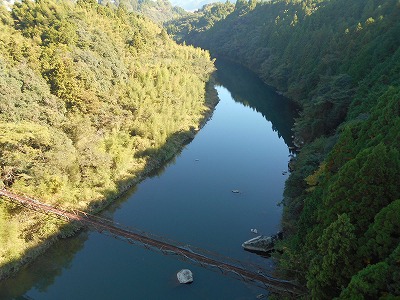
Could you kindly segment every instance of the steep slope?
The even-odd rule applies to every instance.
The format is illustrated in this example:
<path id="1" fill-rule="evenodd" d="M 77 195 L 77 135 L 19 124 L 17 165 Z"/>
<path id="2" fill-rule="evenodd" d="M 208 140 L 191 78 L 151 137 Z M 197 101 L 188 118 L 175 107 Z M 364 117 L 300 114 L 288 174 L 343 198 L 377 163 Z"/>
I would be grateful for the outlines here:
<path id="1" fill-rule="evenodd" d="M 175 40 L 180 41 L 184 40 L 190 43 L 196 40 L 195 36 L 199 33 L 203 32 L 210 29 L 215 23 L 222 19 L 227 18 L 225 17 L 234 11 L 234 5 L 229 2 L 224 3 L 217 3 L 205 5 L 200 9 L 194 13 L 188 13 L 184 16 L 163 23 L 168 33 L 174 36 Z"/>
<path id="2" fill-rule="evenodd" d="M 188 11 L 194 11 L 202 8 L 203 6 L 208 4 L 217 2 L 217 1 L 211 0 L 172 0 L 171 2 L 172 4 L 183 8 Z M 224 1 L 219 1 L 220 2 L 226 2 Z M 233 2 L 235 1 L 231 1 L 229 2 Z"/>
<path id="3" fill-rule="evenodd" d="M 212 106 L 205 101 L 206 83 L 214 67 L 207 52 L 187 46 L 179 46 L 157 25 L 138 15 L 129 13 L 121 8 L 115 10 L 92 1 L 81 0 L 76 3 L 42 0 L 34 2 L 27 0 L 15 5 L 10 13 L 0 4 L 0 187 L 39 198 L 57 206 L 94 211 L 105 205 L 120 191 L 171 157 L 187 139 L 191 138 Z M 29 212 L 0 200 L 0 277 L 39 252 L 57 236 L 62 223 Z"/>

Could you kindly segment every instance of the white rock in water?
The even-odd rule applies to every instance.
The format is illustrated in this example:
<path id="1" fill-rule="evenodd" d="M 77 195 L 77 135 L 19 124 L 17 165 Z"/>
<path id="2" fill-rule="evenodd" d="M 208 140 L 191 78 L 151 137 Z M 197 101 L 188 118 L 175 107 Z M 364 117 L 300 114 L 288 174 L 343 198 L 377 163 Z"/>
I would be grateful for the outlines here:
<path id="1" fill-rule="evenodd" d="M 193 275 L 191 271 L 187 269 L 181 269 L 177 274 L 178 281 L 182 284 L 190 283 L 193 282 Z"/>

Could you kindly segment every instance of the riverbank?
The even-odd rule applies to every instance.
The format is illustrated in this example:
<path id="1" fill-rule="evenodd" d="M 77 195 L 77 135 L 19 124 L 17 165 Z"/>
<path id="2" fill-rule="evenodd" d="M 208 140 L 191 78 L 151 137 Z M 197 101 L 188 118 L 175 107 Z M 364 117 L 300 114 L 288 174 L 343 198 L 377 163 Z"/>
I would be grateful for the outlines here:
<path id="1" fill-rule="evenodd" d="M 279 231 L 282 207 L 276 205 L 281 199 L 285 178 L 282 172 L 287 166 L 289 150 L 286 142 L 293 120 L 295 110 L 293 106 L 286 107 L 284 99 L 266 86 L 249 71 L 239 66 L 222 64 L 220 59 L 216 64 L 218 79 L 216 86 L 219 102 L 214 111 L 212 117 L 190 143 L 162 169 L 157 169 L 144 180 L 111 204 L 100 215 L 126 227 L 161 237 L 166 237 L 182 245 L 191 245 L 191 249 L 202 249 L 235 259 L 262 266 L 271 271 L 276 267 L 273 259 L 263 258 L 243 250 L 240 243 L 254 236 L 249 228 L 256 228 L 260 234 L 270 235 Z M 8 300 L 24 296 L 36 299 L 55 299 L 60 295 L 67 299 L 125 299 L 134 297 L 140 299 L 215 299 L 253 298 L 266 292 L 233 279 L 185 261 L 118 240 L 92 230 L 85 230 L 74 237 L 58 241 L 49 250 L 11 278 L 0 281 L 0 299 Z M 184 268 L 190 268 L 197 279 L 190 287 L 177 285 L 175 272 Z M 241 190 L 240 194 L 231 193 L 232 189 Z M 288 109 L 292 114 L 285 114 Z"/>
<path id="2" fill-rule="evenodd" d="M 88 203 L 86 211 L 95 214 L 102 211 L 129 190 L 155 172 L 161 169 L 193 139 L 199 130 L 205 125 L 212 115 L 215 107 L 218 102 L 218 96 L 214 86 L 215 82 L 214 78 L 211 76 L 205 87 L 205 95 L 204 112 L 202 117 L 199 121 L 197 127 L 192 126 L 188 131 L 178 133 L 169 138 L 162 148 L 147 154 L 148 159 L 140 172 L 133 173 L 128 177 L 116 182 L 116 189 L 110 191 L 101 198 L 92 201 Z M 2 201 L 5 209 L 13 215 L 18 215 L 22 222 L 33 224 L 41 218 L 39 226 L 35 226 L 37 231 L 32 233 L 30 239 L 24 241 L 29 245 L 24 253 L 21 257 L 17 257 L 11 262 L 6 263 L 0 267 L 0 280 L 10 277 L 18 272 L 19 270 L 33 261 L 39 256 L 43 254 L 60 239 L 71 237 L 82 230 L 82 227 L 46 216 L 38 216 L 37 212 L 30 211 L 15 205 L 6 201 Z"/>

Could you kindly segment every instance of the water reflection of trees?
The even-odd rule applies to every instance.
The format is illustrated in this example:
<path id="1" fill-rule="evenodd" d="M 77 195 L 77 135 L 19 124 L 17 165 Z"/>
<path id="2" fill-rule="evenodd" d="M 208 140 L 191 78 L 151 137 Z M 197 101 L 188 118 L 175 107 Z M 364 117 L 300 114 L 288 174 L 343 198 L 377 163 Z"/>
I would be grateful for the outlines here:
<path id="1" fill-rule="evenodd" d="M 294 123 L 294 119 L 297 115 L 298 107 L 288 99 L 278 94 L 271 88 L 266 85 L 251 71 L 237 64 L 227 61 L 223 59 L 217 58 L 216 66 L 219 71 L 217 73 L 217 82 L 221 85 L 229 90 L 233 99 L 245 106 L 250 107 L 262 114 L 264 118 L 272 123 L 272 129 L 278 133 L 278 136 L 283 138 L 285 142 L 289 147 L 293 146 L 291 129 Z"/>
<path id="2" fill-rule="evenodd" d="M 69 269 L 76 254 L 83 248 L 84 244 L 88 237 L 88 234 L 85 230 L 76 237 L 64 239 L 59 241 L 48 250 L 47 250 L 45 254 L 39 257 L 31 264 L 18 272 L 17 275 L 11 278 L 0 282 L 0 299 L 32 299 L 25 294 L 33 288 L 43 292 L 47 290 L 49 286 L 53 285 L 55 279 L 62 274 L 64 269 Z"/>

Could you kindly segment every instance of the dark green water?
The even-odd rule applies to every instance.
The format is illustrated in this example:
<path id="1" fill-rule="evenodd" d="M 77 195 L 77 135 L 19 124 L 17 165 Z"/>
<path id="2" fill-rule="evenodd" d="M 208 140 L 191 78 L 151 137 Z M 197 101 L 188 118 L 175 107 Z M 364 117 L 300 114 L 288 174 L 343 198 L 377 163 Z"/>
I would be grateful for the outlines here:
<path id="1" fill-rule="evenodd" d="M 211 119 L 195 138 L 161 173 L 144 181 L 106 212 L 117 222 L 238 259 L 259 264 L 268 269 L 273 269 L 273 261 L 242 250 L 242 242 L 255 236 L 249 230 L 255 228 L 261 233 L 267 235 L 275 233 L 280 229 L 281 208 L 277 204 L 281 201 L 285 178 L 281 172 L 287 169 L 292 124 L 295 109 L 289 102 L 259 81 L 255 75 L 245 69 L 227 62 L 221 62 L 217 64 L 219 83 L 217 89 L 220 100 Z M 76 237 L 59 242 L 35 262 L 20 272 L 16 277 L 0 283 L 0 299 L 251 299 L 256 299 L 257 295 L 268 292 L 232 278 L 179 260 L 172 256 L 166 256 L 89 230 Z M 194 274 L 194 283 L 190 285 L 179 285 L 175 274 L 182 268 L 190 268 Z M 241 190 L 240 194 L 231 193 L 233 189 Z"/>

